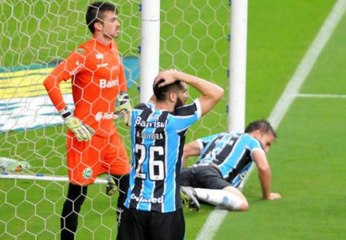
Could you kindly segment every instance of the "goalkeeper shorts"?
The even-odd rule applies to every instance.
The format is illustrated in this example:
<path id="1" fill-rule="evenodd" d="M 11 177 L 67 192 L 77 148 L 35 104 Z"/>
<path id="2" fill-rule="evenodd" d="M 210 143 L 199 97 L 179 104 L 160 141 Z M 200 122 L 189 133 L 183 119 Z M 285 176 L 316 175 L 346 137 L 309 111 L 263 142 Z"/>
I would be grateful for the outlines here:
<path id="1" fill-rule="evenodd" d="M 95 134 L 90 141 L 78 141 L 76 137 L 69 132 L 67 139 L 67 162 L 69 181 L 75 184 L 84 186 L 93 183 L 98 175 L 105 173 L 115 175 L 121 175 L 128 174 L 130 170 L 129 160 L 125 146 L 120 136 L 116 133 L 108 137 L 102 137 Z"/>

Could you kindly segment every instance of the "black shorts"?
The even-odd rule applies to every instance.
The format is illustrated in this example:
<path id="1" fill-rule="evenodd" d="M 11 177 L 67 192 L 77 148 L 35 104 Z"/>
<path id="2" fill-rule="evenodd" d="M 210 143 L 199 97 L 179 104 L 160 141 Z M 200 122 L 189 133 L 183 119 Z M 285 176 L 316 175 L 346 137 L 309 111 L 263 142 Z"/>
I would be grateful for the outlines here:
<path id="1" fill-rule="evenodd" d="M 222 176 L 218 169 L 212 166 L 193 166 L 195 167 L 190 167 L 186 169 L 184 169 L 181 175 L 181 185 L 184 186 L 190 186 L 196 188 L 218 189 L 222 189 L 231 185 L 229 182 L 222 178 Z"/>
<path id="2" fill-rule="evenodd" d="M 143 211 L 132 209 L 125 208 L 121 215 L 120 224 L 118 231 L 117 240 L 183 240 L 185 233 L 185 222 L 182 208 L 174 212 L 166 213 Z"/>

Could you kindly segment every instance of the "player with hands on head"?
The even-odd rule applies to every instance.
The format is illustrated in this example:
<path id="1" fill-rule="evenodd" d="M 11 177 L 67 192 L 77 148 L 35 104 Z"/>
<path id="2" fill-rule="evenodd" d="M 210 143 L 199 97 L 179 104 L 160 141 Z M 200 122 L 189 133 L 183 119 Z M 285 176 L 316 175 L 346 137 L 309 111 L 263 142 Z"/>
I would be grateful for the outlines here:
<path id="1" fill-rule="evenodd" d="M 118 133 L 114 123 L 114 109 L 118 95 L 124 111 L 131 109 L 127 92 L 126 79 L 123 65 L 119 54 L 117 45 L 114 40 L 119 34 L 120 25 L 115 5 L 107 2 L 94 2 L 88 6 L 86 14 L 86 23 L 93 37 L 81 45 L 59 64 L 44 81 L 44 85 L 52 102 L 61 115 L 67 127 L 67 162 L 69 182 L 67 196 L 64 203 L 60 220 L 61 228 L 61 239 L 65 240 L 74 239 L 78 223 L 78 216 L 87 194 L 88 186 L 93 183 L 100 174 L 107 174 L 111 176 L 106 188 L 106 193 L 110 195 L 115 192 L 117 184 L 119 188 L 118 208 L 117 213 L 122 211 L 126 191 L 128 187 L 128 176 L 130 168 L 127 152 L 121 137 Z M 74 111 L 68 109 L 63 97 L 60 87 L 60 82 L 71 80 Z"/>
<path id="2" fill-rule="evenodd" d="M 245 133 L 231 132 L 227 132 L 216 134 L 195 140 L 189 143 L 184 146 L 184 159 L 185 165 L 188 158 L 192 156 L 199 156 L 197 162 L 191 167 L 184 169 L 182 176 L 182 195 L 189 203 L 191 208 L 195 208 L 199 205 L 195 199 L 217 206 L 225 208 L 229 210 L 242 211 L 248 210 L 249 206 L 246 198 L 238 188 L 243 185 L 251 165 L 254 163 L 257 167 L 262 193 L 263 200 L 273 200 L 280 199 L 281 195 L 278 193 L 271 192 L 271 169 L 267 160 L 266 154 L 269 150 L 276 137 L 276 133 L 268 121 L 264 120 L 257 120 L 249 124 L 245 129 Z"/>
<path id="3" fill-rule="evenodd" d="M 118 240 L 128 239 L 169 240 L 184 240 L 185 227 L 180 190 L 180 176 L 183 164 L 182 157 L 186 131 L 193 124 L 212 109 L 215 104 L 222 98 L 224 91 L 221 87 L 208 81 L 186 73 L 170 69 L 172 70 L 161 71 L 154 80 L 153 89 L 154 94 L 148 102 L 137 105 L 132 112 L 131 136 L 132 164 L 130 175 L 130 183 L 117 237 Z M 187 85 L 199 91 L 200 96 L 190 104 L 185 104 L 187 97 Z"/>

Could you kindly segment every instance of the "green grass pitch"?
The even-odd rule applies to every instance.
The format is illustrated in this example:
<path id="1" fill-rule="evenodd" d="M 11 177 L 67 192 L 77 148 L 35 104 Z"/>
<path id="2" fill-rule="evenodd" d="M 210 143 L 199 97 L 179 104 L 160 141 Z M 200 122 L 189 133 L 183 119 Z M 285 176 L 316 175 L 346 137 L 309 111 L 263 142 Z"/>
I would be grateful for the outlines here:
<path id="1" fill-rule="evenodd" d="M 213 239 L 237 239 L 241 240 L 342 239 L 346 236 L 346 221 L 344 216 L 346 195 L 344 190 L 346 179 L 344 162 L 345 156 L 343 139 L 346 133 L 344 126 L 346 93 L 345 76 L 346 51 L 344 46 L 346 35 L 346 15 L 340 22 L 299 92 L 303 94 L 312 94 L 307 97 L 297 97 L 277 129 L 278 138 L 268 155 L 273 174 L 272 191 L 281 193 L 283 198 L 277 201 L 262 201 L 256 171 L 252 174 L 243 191 L 250 203 L 249 212 L 229 212 Z M 303 57 L 337 0 L 293 0 L 289 1 L 249 0 L 247 79 L 246 122 L 261 118 L 268 118 L 272 110 Z M 50 7 L 42 1 L 22 1 L 6 0 L 0 2 L 0 31 L 4 34 L 0 39 L 0 67 L 6 69 L 13 67 L 50 63 L 55 56 L 64 57 L 80 43 L 90 37 L 84 25 L 84 11 L 87 1 L 58 1 Z M 223 7 L 228 5 L 228 1 L 219 3 L 216 8 L 218 22 L 213 22 L 215 16 L 207 13 L 213 8 L 212 1 L 192 0 L 198 8 L 192 8 L 187 1 L 161 2 L 161 6 L 167 17 L 161 20 L 162 28 L 161 49 L 170 49 L 161 53 L 160 68 L 173 67 L 211 79 L 227 89 L 227 55 L 228 11 Z M 0 239 L 59 239 L 59 219 L 68 183 L 0 179 Z M 32 131 L 0 133 L 0 156 L 18 156 L 29 159 L 36 172 L 52 175 L 65 175 L 64 154 L 64 130 L 61 125 Z M 116 196 L 110 198 L 104 194 L 105 185 L 95 184 L 89 188 L 88 196 L 82 208 L 77 239 L 115 239 L 116 234 L 115 215 Z M 118 41 L 121 52 L 126 55 L 138 55 L 137 50 L 139 39 L 129 41 L 139 30 L 138 1 L 124 1 L 119 15 L 123 25 L 124 33 Z M 191 129 L 187 136 L 188 140 L 227 129 L 226 98 L 216 106 L 216 110 Z M 185 209 L 186 239 L 196 239 L 213 207 L 202 204 L 202 209 L 197 213 Z M 214 45 L 209 45 L 205 33 L 208 25 L 211 24 L 208 34 L 216 39 Z M 197 17 L 200 22 L 195 29 L 190 27 Z M 176 37 L 184 40 L 183 51 L 177 41 Z M 137 96 L 137 88 L 132 88 L 129 95 Z M 119 126 L 121 133 L 127 138 L 127 130 Z M 173 38 L 172 26 L 176 26 Z M 198 42 L 199 51 L 195 51 Z M 37 21 L 32 14 L 42 21 Z"/>

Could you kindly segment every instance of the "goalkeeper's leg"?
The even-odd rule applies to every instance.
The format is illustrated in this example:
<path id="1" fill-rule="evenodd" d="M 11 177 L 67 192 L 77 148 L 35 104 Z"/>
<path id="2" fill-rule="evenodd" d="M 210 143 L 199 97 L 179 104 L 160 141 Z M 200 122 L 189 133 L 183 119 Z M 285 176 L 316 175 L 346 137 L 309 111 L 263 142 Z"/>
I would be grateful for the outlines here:
<path id="1" fill-rule="evenodd" d="M 73 240 L 74 238 L 78 223 L 78 216 L 82 205 L 84 201 L 87 194 L 87 186 L 83 186 L 75 185 L 70 183 L 69 185 L 67 197 L 64 204 L 60 221 L 61 225 L 61 240 Z"/>
<path id="2" fill-rule="evenodd" d="M 123 211 L 124 207 L 124 203 L 126 199 L 127 192 L 129 185 L 129 174 L 126 174 L 122 175 L 112 175 L 113 178 L 116 184 L 118 185 L 119 193 L 117 204 L 117 219 L 118 225 L 121 218 L 121 212 Z"/>

